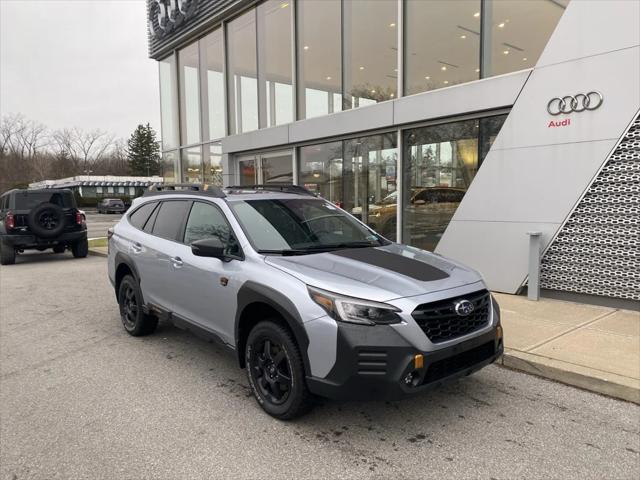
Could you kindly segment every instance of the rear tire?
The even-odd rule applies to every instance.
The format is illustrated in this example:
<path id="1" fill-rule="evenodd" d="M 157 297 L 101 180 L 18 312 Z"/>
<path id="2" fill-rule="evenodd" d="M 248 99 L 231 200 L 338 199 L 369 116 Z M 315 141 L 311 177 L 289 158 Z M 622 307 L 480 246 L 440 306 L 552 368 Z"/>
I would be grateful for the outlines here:
<path id="1" fill-rule="evenodd" d="M 16 252 L 12 245 L 9 245 L 4 242 L 0 240 L 0 265 L 11 265 L 15 263 Z"/>
<path id="2" fill-rule="evenodd" d="M 64 253 L 65 251 L 65 245 L 57 245 L 53 247 L 53 252 L 58 254 L 60 253 Z"/>
<path id="3" fill-rule="evenodd" d="M 138 283 L 132 275 L 126 275 L 121 282 L 118 291 L 118 301 L 120 309 L 121 320 L 126 331 L 133 336 L 142 336 L 150 334 L 154 332 L 158 323 L 158 319 L 150 315 L 145 314 L 143 310 L 143 301 L 141 291 Z"/>
<path id="4" fill-rule="evenodd" d="M 291 332 L 271 320 L 267 320 L 259 323 L 252 329 L 246 342 L 245 356 L 248 379 L 253 393 L 260 406 L 270 415 L 281 420 L 289 420 L 300 416 L 308 412 L 312 406 L 313 397 L 306 386 L 303 361 L 299 349 Z"/>
<path id="5" fill-rule="evenodd" d="M 72 253 L 75 258 L 83 258 L 87 257 L 88 253 L 88 240 L 84 239 L 77 242 L 72 245 Z"/>

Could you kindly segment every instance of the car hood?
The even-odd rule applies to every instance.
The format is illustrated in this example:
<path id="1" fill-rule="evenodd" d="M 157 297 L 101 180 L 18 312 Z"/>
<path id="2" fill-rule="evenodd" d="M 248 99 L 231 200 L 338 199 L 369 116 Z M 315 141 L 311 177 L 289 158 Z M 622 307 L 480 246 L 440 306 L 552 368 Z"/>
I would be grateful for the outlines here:
<path id="1" fill-rule="evenodd" d="M 416 248 L 397 244 L 391 244 L 386 246 L 367 248 L 355 248 L 298 256 L 267 256 L 264 262 L 292 275 L 308 285 L 349 296 L 377 301 L 385 301 L 444 290 L 483 281 L 478 273 L 456 262 Z"/>

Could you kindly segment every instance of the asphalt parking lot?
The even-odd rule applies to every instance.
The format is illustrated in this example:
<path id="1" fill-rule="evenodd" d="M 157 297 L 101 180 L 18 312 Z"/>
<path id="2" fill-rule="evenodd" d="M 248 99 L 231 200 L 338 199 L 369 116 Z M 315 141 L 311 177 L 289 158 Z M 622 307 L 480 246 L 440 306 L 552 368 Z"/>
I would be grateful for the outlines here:
<path id="1" fill-rule="evenodd" d="M 88 238 L 92 238 L 107 237 L 107 230 L 118 222 L 122 215 L 120 214 L 100 214 L 93 212 L 85 212 L 86 218 Z"/>
<path id="2" fill-rule="evenodd" d="M 0 267 L 0 475 L 2 479 L 47 478 L 395 478 L 613 478 L 637 478 L 640 468 L 640 407 L 494 366 L 434 392 L 400 402 L 337 403 L 323 402 L 309 415 L 294 422 L 282 423 L 264 414 L 250 394 L 244 372 L 237 368 L 234 358 L 220 348 L 162 322 L 154 335 L 140 339 L 128 336 L 121 326 L 113 292 L 106 276 L 106 258 L 74 259 L 70 256 L 26 252 L 13 266 Z"/>

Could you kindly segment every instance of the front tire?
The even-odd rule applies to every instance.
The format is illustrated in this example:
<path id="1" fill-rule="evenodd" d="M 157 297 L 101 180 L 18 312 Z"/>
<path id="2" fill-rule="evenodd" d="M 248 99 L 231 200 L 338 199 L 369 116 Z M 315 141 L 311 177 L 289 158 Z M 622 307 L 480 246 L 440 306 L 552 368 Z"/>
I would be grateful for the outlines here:
<path id="1" fill-rule="evenodd" d="M 75 258 L 83 258 L 87 257 L 89 249 L 88 244 L 88 240 L 84 239 L 77 242 L 72 245 L 72 253 Z"/>
<path id="2" fill-rule="evenodd" d="M 158 319 L 144 313 L 143 308 L 143 303 L 141 291 L 138 283 L 132 275 L 126 275 L 121 282 L 118 291 L 118 301 L 120 309 L 121 320 L 126 331 L 133 336 L 142 336 L 150 334 L 156 330 Z"/>
<path id="3" fill-rule="evenodd" d="M 8 244 L 0 240 L 0 265 L 10 265 L 15 264 L 16 252 L 12 245 L 8 245 Z"/>
<path id="4" fill-rule="evenodd" d="M 299 349 L 291 332 L 271 320 L 267 320 L 259 323 L 252 329 L 247 340 L 245 352 L 246 367 L 249 383 L 255 397 L 262 408 L 270 415 L 281 420 L 288 420 L 303 415 L 312 407 L 312 396 L 306 385 L 303 364 Z"/>

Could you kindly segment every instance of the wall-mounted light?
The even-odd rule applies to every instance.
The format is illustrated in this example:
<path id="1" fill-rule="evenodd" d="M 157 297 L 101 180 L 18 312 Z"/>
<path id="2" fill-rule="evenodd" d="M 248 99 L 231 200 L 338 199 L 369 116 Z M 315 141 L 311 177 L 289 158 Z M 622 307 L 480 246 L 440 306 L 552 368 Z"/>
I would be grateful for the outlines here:
<path id="1" fill-rule="evenodd" d="M 330 80 L 333 78 L 331 76 L 327 76 L 326 79 L 326 80 Z"/>
<path id="2" fill-rule="evenodd" d="M 396 23 L 390 23 L 389 26 L 391 28 L 395 27 L 396 25 Z"/>
<path id="3" fill-rule="evenodd" d="M 504 28 L 505 24 L 506 23 L 501 23 L 497 25 L 499 26 L 498 27 L 500 28 Z"/>
<path id="4" fill-rule="evenodd" d="M 449 81 L 448 80 L 444 80 L 443 82 L 445 85 L 449 83 Z"/>
<path id="5" fill-rule="evenodd" d="M 441 68 L 442 71 L 446 71 L 447 69 L 447 67 L 443 65 Z"/>
<path id="6" fill-rule="evenodd" d="M 361 69 L 361 71 L 365 69 L 365 67 L 364 66 L 360 66 L 359 69 L 360 71 Z"/>
<path id="7" fill-rule="evenodd" d="M 280 8 L 287 8 L 289 5 L 289 3 L 282 3 L 280 6 Z"/>
<path id="8" fill-rule="evenodd" d="M 523 61 L 527 61 L 527 57 L 523 57 L 522 61 L 523 59 Z"/>
<path id="9" fill-rule="evenodd" d="M 425 80 L 429 80 L 430 78 L 430 76 L 425 76 L 425 78 L 424 76 Z"/>
<path id="10" fill-rule="evenodd" d="M 478 18 L 480 16 L 480 12 L 477 12 L 472 15 L 476 18 Z"/>
<path id="11" fill-rule="evenodd" d="M 466 39 L 467 38 L 466 35 L 461 35 L 460 38 L 462 39 Z"/>
<path id="12" fill-rule="evenodd" d="M 306 45 L 302 48 L 305 50 L 309 50 L 309 46 L 307 45 Z"/>

